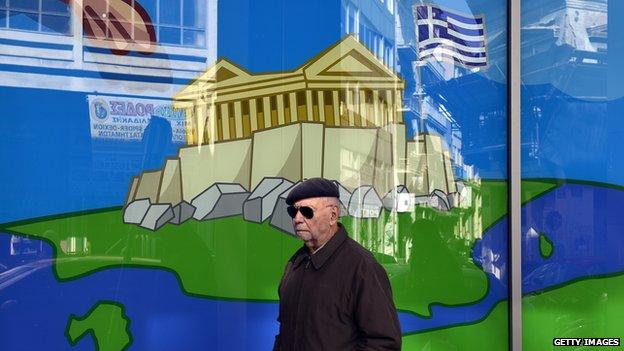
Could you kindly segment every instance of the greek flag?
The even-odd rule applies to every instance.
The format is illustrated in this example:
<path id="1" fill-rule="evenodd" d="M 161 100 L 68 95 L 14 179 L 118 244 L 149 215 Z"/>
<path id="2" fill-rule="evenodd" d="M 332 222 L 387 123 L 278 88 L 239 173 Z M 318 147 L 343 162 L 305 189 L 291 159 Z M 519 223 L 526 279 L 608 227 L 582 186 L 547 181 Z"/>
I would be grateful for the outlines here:
<path id="1" fill-rule="evenodd" d="M 432 5 L 419 5 L 414 7 L 417 28 L 418 44 L 418 56 L 420 61 L 435 60 L 449 60 L 468 67 L 480 67 L 487 66 L 486 49 L 483 17 L 469 17 L 447 11 Z"/>

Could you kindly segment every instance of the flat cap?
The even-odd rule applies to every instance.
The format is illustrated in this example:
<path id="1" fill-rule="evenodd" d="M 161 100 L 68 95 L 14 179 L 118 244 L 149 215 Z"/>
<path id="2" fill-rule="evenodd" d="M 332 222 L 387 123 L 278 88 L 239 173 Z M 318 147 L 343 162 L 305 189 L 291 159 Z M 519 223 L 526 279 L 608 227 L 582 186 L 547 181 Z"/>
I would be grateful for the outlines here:
<path id="1" fill-rule="evenodd" d="M 298 184 L 289 194 L 286 199 L 287 205 L 292 205 L 299 200 L 316 197 L 334 197 L 339 198 L 339 191 L 337 185 L 332 181 L 322 178 L 316 178 L 308 179 Z"/>

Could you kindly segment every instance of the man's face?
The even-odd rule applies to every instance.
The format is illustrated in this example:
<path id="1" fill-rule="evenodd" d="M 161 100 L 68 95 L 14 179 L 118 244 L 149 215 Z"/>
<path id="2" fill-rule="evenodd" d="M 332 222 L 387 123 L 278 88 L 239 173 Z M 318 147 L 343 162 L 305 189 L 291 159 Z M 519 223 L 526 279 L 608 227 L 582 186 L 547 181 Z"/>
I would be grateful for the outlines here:
<path id="1" fill-rule="evenodd" d="M 300 210 L 293 219 L 293 225 L 298 236 L 305 242 L 307 246 L 316 246 L 316 241 L 321 240 L 330 234 L 331 223 L 337 219 L 335 208 L 332 203 L 325 198 L 308 198 L 295 202 L 294 207 L 298 208 L 304 206 L 312 208 L 314 212 L 314 216 L 309 219 L 304 217 Z"/>

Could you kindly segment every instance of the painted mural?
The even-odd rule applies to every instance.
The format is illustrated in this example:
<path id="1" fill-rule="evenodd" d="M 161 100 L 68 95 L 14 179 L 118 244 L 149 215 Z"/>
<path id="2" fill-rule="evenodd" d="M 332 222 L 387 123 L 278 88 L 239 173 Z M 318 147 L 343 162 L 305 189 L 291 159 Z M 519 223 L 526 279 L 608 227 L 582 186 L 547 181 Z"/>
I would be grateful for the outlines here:
<path id="1" fill-rule="evenodd" d="M 342 221 L 353 238 L 370 250 L 387 271 L 399 313 L 405 350 L 504 350 L 508 348 L 508 290 L 507 151 L 507 1 L 459 0 L 424 1 L 409 0 L 279 1 L 147 0 L 0 0 L 0 177 L 0 347 L 9 350 L 195 350 L 270 350 L 277 330 L 277 286 L 287 260 L 299 247 L 283 202 L 291 187 L 306 177 L 325 176 L 341 187 Z M 525 349 L 546 351 L 556 337 L 621 337 L 622 224 L 617 208 L 622 195 L 621 162 L 617 147 L 621 128 L 615 123 L 621 95 L 613 63 L 619 49 L 607 37 L 607 0 L 553 0 L 545 2 L 523 1 L 522 230 Z"/>

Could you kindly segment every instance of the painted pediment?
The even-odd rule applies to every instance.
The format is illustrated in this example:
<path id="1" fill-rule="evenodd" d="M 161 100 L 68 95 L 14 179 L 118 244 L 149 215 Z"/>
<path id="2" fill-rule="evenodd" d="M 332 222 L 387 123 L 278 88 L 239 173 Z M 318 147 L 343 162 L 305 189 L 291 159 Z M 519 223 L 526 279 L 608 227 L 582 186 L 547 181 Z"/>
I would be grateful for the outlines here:
<path id="1" fill-rule="evenodd" d="M 184 107 L 194 102 L 209 103 L 211 99 L 223 97 L 230 100 L 270 94 L 274 94 L 281 87 L 290 91 L 303 88 L 308 84 L 325 84 L 333 87 L 342 83 L 385 87 L 400 88 L 404 84 L 402 80 L 370 51 L 354 37 L 350 35 L 293 71 L 252 74 L 225 59 L 220 60 L 181 91 L 174 96 L 174 106 Z"/>
<path id="2" fill-rule="evenodd" d="M 333 79 L 346 80 L 358 80 L 365 79 L 370 80 L 395 81 L 399 78 L 389 69 L 370 51 L 353 36 L 348 36 L 340 42 L 307 63 L 303 68 L 307 80 L 329 80 Z"/>
<path id="3" fill-rule="evenodd" d="M 249 80 L 251 76 L 250 74 L 236 65 L 226 59 L 221 59 L 213 65 L 186 87 L 179 92 L 174 98 L 176 100 L 193 99 L 197 98 L 198 93 L 215 90 L 217 86 L 234 84 Z"/>

